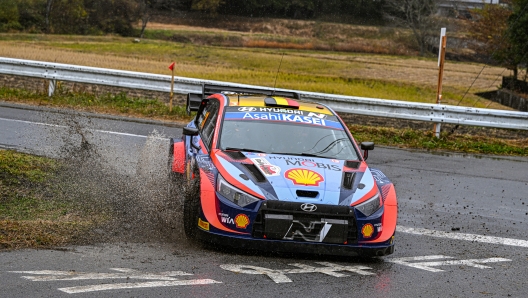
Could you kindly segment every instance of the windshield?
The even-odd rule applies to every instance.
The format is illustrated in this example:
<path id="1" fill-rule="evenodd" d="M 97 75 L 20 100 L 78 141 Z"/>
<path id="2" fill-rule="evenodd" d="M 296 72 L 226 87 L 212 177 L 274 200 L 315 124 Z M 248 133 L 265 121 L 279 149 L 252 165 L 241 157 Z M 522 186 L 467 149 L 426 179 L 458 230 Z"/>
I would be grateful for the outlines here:
<path id="1" fill-rule="evenodd" d="M 229 149 L 247 151 L 282 154 L 316 156 L 320 157 L 347 160 L 357 160 L 358 156 L 352 144 L 345 131 L 328 127 L 272 121 L 226 120 L 223 124 L 220 140 L 220 149 L 224 150 Z"/>

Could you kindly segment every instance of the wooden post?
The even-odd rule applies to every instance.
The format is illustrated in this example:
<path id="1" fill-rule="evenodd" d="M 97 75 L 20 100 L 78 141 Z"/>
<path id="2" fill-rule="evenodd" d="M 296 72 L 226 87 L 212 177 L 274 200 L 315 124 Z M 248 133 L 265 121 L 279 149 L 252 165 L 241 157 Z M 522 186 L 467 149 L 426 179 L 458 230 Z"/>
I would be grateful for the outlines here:
<path id="1" fill-rule="evenodd" d="M 174 68 L 175 62 L 172 62 L 168 69 L 170 69 L 172 73 L 171 78 L 170 98 L 169 109 L 170 112 L 172 112 L 173 102 L 173 95 L 174 77 Z"/>
<path id="2" fill-rule="evenodd" d="M 446 41 L 446 28 L 442 28 L 441 30 L 440 41 L 439 54 L 439 58 L 438 62 L 439 70 L 437 89 L 436 103 L 439 104 L 441 103 L 442 93 L 442 84 L 444 68 L 445 59 Z M 435 123 L 434 128 L 435 135 L 438 139 L 440 137 L 441 125 L 441 123 Z"/>

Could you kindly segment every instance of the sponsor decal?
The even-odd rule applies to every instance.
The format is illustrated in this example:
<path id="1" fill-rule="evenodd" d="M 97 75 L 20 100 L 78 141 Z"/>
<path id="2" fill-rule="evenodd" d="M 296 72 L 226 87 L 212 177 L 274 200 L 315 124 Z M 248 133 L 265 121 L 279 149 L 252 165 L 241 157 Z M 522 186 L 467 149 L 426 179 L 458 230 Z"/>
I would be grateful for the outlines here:
<path id="1" fill-rule="evenodd" d="M 202 219 L 200 217 L 198 220 L 198 226 L 204 230 L 209 231 L 210 227 L 209 229 L 210 224 L 208 222 L 200 220 Z"/>
<path id="2" fill-rule="evenodd" d="M 299 110 L 286 109 L 276 108 L 260 108 L 260 111 L 263 112 L 284 113 L 291 114 L 303 115 L 304 114 L 303 111 Z M 311 114 L 313 114 L 312 112 Z"/>
<path id="3" fill-rule="evenodd" d="M 376 229 L 376 230 L 378 233 L 382 231 L 382 223 L 376 223 L 378 224 L 374 224 L 374 226 Z"/>
<path id="4" fill-rule="evenodd" d="M 285 156 L 269 156 L 270 159 L 274 159 L 289 160 L 293 160 L 308 161 L 315 162 L 315 160 L 313 159 L 303 157 Z"/>
<path id="5" fill-rule="evenodd" d="M 366 224 L 362 227 L 361 232 L 364 238 L 369 238 L 373 235 L 374 231 L 374 226 L 372 224 L 368 223 L 369 224 Z"/>
<path id="6" fill-rule="evenodd" d="M 239 106 L 238 111 L 245 112 L 252 112 L 257 111 L 257 108 L 253 107 L 240 107 Z"/>
<path id="7" fill-rule="evenodd" d="M 249 119 L 256 120 L 272 120 L 292 122 L 303 123 L 318 125 L 325 126 L 327 125 L 324 119 L 315 118 L 304 116 L 290 114 L 268 113 L 260 113 L 246 112 L 242 118 L 245 120 Z"/>
<path id="8" fill-rule="evenodd" d="M 377 184 L 381 186 L 386 184 L 390 183 L 390 181 L 387 177 L 387 176 L 383 174 L 380 170 L 371 168 L 370 170 L 374 179 L 375 181 L 376 179 Z"/>
<path id="9" fill-rule="evenodd" d="M 315 117 L 309 117 L 304 115 L 283 113 L 274 113 L 254 111 L 236 111 L 232 112 L 228 111 L 224 116 L 224 120 L 258 120 L 279 121 L 309 124 L 313 125 L 330 127 L 336 129 L 343 130 L 341 123 L 333 120 L 326 119 L 322 119 Z M 249 109 L 253 107 L 240 107 L 237 109 Z"/>
<path id="10" fill-rule="evenodd" d="M 218 214 L 220 217 L 220 221 L 223 223 L 230 224 L 234 224 L 234 222 L 233 218 L 231 218 L 228 214 L 222 213 L 218 213 Z"/>
<path id="11" fill-rule="evenodd" d="M 280 174 L 281 170 L 278 166 L 270 164 L 269 161 L 262 157 L 258 157 L 260 158 L 252 158 L 253 163 L 258 167 L 265 176 L 277 176 Z"/>
<path id="12" fill-rule="evenodd" d="M 319 163 L 313 161 L 307 160 L 302 161 L 298 160 L 296 161 L 286 160 L 286 165 L 290 165 L 302 167 L 316 167 L 322 169 L 326 169 L 336 171 L 341 171 L 341 169 L 339 166 L 331 164 Z"/>
<path id="13" fill-rule="evenodd" d="M 324 182 L 324 178 L 318 173 L 307 169 L 294 168 L 289 170 L 285 172 L 285 177 L 290 180 L 296 185 L 313 186 L 319 186 L 320 182 Z"/>
<path id="14" fill-rule="evenodd" d="M 238 214 L 235 218 L 234 220 L 237 228 L 244 229 L 249 225 L 250 221 L 248 216 L 244 214 Z"/>
<path id="15" fill-rule="evenodd" d="M 215 167 L 211 160 L 209 156 L 205 155 L 198 155 L 196 156 L 196 160 L 197 162 L 199 167 L 207 171 L 210 171 L 214 169 Z M 190 169 L 189 170 L 190 172 Z"/>
<path id="16" fill-rule="evenodd" d="M 334 159 L 330 160 L 335 163 L 339 163 L 339 160 Z"/>
<path id="17" fill-rule="evenodd" d="M 325 119 L 326 117 L 326 115 L 324 114 L 322 114 L 310 112 L 307 116 L 310 117 L 315 117 L 321 119 Z"/>
<path id="18" fill-rule="evenodd" d="M 267 155 L 263 153 L 258 153 L 257 156 L 261 157 L 265 157 Z"/>

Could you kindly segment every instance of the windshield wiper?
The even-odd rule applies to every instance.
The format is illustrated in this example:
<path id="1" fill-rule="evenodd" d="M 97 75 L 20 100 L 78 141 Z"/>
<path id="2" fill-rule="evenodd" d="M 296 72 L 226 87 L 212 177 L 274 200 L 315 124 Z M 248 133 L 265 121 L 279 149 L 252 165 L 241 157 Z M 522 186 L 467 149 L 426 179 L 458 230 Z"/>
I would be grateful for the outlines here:
<path id="1" fill-rule="evenodd" d="M 265 153 L 264 151 L 254 149 L 242 148 L 228 147 L 223 150 L 245 151 L 248 152 Z"/>

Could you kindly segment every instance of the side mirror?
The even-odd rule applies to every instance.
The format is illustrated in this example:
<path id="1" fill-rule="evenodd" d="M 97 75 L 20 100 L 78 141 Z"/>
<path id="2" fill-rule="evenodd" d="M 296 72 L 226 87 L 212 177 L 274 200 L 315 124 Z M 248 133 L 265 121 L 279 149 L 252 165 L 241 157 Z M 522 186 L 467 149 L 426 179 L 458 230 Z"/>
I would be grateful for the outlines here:
<path id="1" fill-rule="evenodd" d="M 183 130 L 183 135 L 190 136 L 194 136 L 198 135 L 199 131 L 198 128 L 188 127 L 184 127 Z"/>
<path id="2" fill-rule="evenodd" d="M 184 127 L 183 130 L 183 135 L 190 136 L 191 138 L 190 145 L 194 148 L 199 151 L 201 149 L 200 146 L 196 146 L 193 141 L 193 136 L 197 136 L 199 133 L 199 132 L 198 128 L 188 127 Z"/>
<path id="3" fill-rule="evenodd" d="M 368 151 L 370 150 L 374 150 L 374 142 L 362 142 L 360 145 L 361 149 L 364 150 L 364 155 L 363 153 L 364 160 L 367 160 L 368 158 Z"/>

